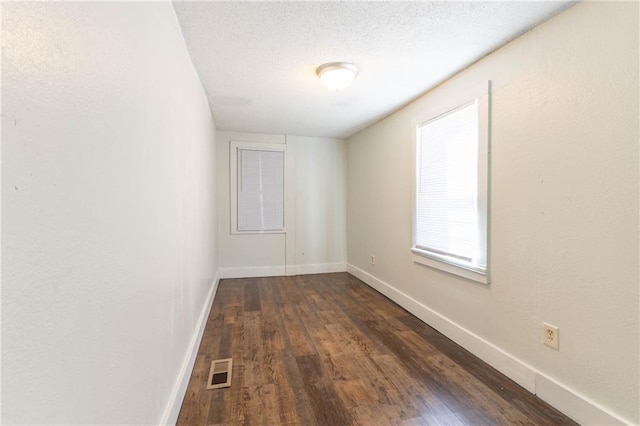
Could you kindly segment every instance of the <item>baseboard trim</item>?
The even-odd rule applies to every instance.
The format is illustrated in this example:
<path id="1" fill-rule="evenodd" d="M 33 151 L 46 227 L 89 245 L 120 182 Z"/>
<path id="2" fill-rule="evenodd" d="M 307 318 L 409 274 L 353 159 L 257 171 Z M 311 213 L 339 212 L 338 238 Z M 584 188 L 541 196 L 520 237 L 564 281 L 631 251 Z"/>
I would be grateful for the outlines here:
<path id="1" fill-rule="evenodd" d="M 194 366 L 197 354 L 202 338 L 209 314 L 211 310 L 220 278 L 220 273 L 218 272 L 212 284 L 197 322 L 197 328 L 192 336 L 187 352 L 170 396 L 170 398 L 162 417 L 160 425 L 175 425 L 179 414 Z"/>
<path id="2" fill-rule="evenodd" d="M 244 267 L 222 268 L 220 272 L 220 278 L 239 278 L 260 277 L 283 276 L 285 275 L 285 266 L 266 266 L 264 267 Z"/>
<path id="3" fill-rule="evenodd" d="M 583 425 L 631 425 L 633 423 L 620 417 L 575 391 L 540 373 L 536 373 L 536 395 L 556 408 Z"/>
<path id="4" fill-rule="evenodd" d="M 439 313 L 422 304 L 413 298 L 367 272 L 351 264 L 347 264 L 347 272 L 363 281 L 368 285 L 386 296 L 423 321 L 477 356 L 522 386 L 579 423 L 585 425 L 623 425 L 632 423 L 614 414 L 585 397 L 556 381 L 547 377 L 533 367 L 482 338 Z"/>
<path id="5" fill-rule="evenodd" d="M 315 264 L 293 265 L 285 267 L 283 266 L 255 267 L 221 268 L 221 278 L 241 278 L 258 277 L 281 276 L 305 275 L 312 274 L 326 273 L 343 272 L 347 271 L 347 263 L 328 263 L 326 264 Z"/>
<path id="6" fill-rule="evenodd" d="M 347 271 L 347 267 L 346 263 L 330 263 L 326 264 L 312 264 L 298 265 L 294 266 L 296 275 L 304 275 L 315 274 L 328 273 L 345 272 Z"/>

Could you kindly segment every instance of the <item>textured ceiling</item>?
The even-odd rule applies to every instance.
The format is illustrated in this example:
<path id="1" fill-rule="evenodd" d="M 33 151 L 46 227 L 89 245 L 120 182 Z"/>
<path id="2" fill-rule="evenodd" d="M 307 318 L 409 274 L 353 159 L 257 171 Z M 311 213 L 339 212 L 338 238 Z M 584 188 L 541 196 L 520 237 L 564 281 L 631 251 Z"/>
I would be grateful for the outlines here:
<path id="1" fill-rule="evenodd" d="M 174 1 L 174 5 L 191 57 L 205 88 L 218 129 L 263 133 L 326 137 L 347 137 L 379 120 L 493 50 L 569 6 L 569 2 L 256 2 L 218 2 Z M 332 92 L 326 89 L 315 75 L 315 69 L 321 64 L 335 61 L 354 62 L 361 70 L 353 85 L 341 92 Z"/>

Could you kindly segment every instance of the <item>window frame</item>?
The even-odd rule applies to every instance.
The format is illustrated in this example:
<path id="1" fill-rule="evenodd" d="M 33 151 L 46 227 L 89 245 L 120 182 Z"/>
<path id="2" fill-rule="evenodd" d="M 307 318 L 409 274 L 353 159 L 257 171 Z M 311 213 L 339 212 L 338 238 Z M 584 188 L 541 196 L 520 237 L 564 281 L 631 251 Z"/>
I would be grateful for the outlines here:
<path id="1" fill-rule="evenodd" d="M 412 231 L 412 245 L 411 249 L 413 262 L 465 278 L 483 284 L 490 284 L 490 169 L 491 109 L 491 80 L 477 96 L 467 96 L 463 102 L 459 102 L 459 97 L 453 105 L 447 104 L 414 122 L 413 158 Z M 425 125 L 467 106 L 477 101 L 478 111 L 478 152 L 477 205 L 480 225 L 478 229 L 480 243 L 485 249 L 485 267 L 462 260 L 416 247 L 417 215 L 417 201 L 418 193 L 420 128 Z"/>
<path id="2" fill-rule="evenodd" d="M 287 219 L 286 216 L 287 196 L 286 192 L 287 184 L 287 161 L 286 144 L 277 143 L 247 142 L 230 140 L 229 166 L 230 202 L 230 234 L 237 234 L 245 235 L 256 234 L 286 234 Z M 280 229 L 258 230 L 238 230 L 238 152 L 243 149 L 250 150 L 278 152 L 283 152 L 283 227 Z"/>

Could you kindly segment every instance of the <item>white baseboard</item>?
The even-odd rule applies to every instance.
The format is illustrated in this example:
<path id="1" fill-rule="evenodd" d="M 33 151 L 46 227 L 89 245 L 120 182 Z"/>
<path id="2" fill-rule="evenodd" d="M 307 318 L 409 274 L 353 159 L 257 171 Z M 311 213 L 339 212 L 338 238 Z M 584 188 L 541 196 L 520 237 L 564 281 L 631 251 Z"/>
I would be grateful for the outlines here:
<path id="1" fill-rule="evenodd" d="M 218 273 L 212 284 L 197 322 L 197 327 L 191 339 L 187 352 L 170 396 L 170 398 L 162 417 L 160 425 L 175 425 L 177 420 L 194 366 L 197 354 L 202 338 L 209 314 L 210 313 L 220 278 Z"/>
<path id="2" fill-rule="evenodd" d="M 547 377 L 531 366 L 419 302 L 411 297 L 365 271 L 351 264 L 347 264 L 347 271 L 398 304 L 421 320 L 437 330 L 522 386 L 579 423 L 585 425 L 610 425 L 633 424 L 607 410 L 567 387 Z"/>
<path id="3" fill-rule="evenodd" d="M 317 274 L 326 273 L 345 272 L 347 271 L 347 267 L 346 263 L 330 263 L 328 264 L 313 264 L 297 265 L 293 267 L 295 270 L 295 275 L 302 275 Z"/>
<path id="4" fill-rule="evenodd" d="M 286 275 L 288 276 L 340 272 L 347 272 L 347 267 L 346 263 L 330 263 L 326 264 L 312 264 L 287 266 L 285 271 L 285 266 L 251 267 L 221 268 L 221 278 L 241 278 L 258 277 L 281 276 Z"/>
<path id="5" fill-rule="evenodd" d="M 584 425 L 632 425 L 631 421 L 625 420 L 596 403 L 550 378 L 540 373 L 536 373 L 536 395 L 556 408 L 575 420 Z"/>
<path id="6" fill-rule="evenodd" d="M 220 274 L 220 278 L 239 278 L 260 277 L 281 276 L 285 275 L 285 266 L 265 266 L 263 267 L 243 267 L 221 268 Z"/>

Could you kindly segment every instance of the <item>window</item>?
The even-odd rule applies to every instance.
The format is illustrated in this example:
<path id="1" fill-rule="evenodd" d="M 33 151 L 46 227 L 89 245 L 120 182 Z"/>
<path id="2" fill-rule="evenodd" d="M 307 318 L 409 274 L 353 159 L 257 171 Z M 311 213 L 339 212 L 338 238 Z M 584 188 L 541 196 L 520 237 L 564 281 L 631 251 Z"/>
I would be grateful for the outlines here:
<path id="1" fill-rule="evenodd" d="M 416 138 L 416 190 L 414 218 L 414 261 L 480 282 L 488 283 L 487 260 L 488 128 L 488 96 L 456 108 L 429 120 L 417 127 Z"/>
<path id="2" fill-rule="evenodd" d="M 256 143 L 231 142 L 231 161 L 230 165 L 231 189 L 231 233 L 279 233 L 284 232 L 284 224 L 285 145 Z"/>

